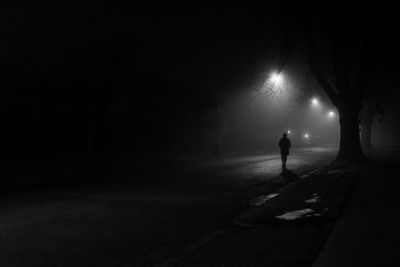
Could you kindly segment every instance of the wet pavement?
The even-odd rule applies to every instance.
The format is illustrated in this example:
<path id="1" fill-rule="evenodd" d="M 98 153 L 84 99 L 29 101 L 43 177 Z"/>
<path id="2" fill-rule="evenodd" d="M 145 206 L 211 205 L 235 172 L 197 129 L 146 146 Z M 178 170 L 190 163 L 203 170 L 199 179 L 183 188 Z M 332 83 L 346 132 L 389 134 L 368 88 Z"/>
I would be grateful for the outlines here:
<path id="1" fill-rule="evenodd" d="M 80 190 L 56 188 L 28 194 L 18 192 L 3 195 L 0 205 L 0 266 L 115 266 L 137 261 L 143 258 L 160 257 L 163 248 L 187 237 L 185 242 L 181 242 L 182 246 L 189 246 L 195 242 L 199 234 L 205 236 L 213 233 L 222 224 L 229 220 L 228 214 L 264 193 L 273 192 L 277 185 L 282 183 L 280 164 L 280 157 L 276 154 L 254 156 L 234 157 L 187 164 L 174 167 L 156 175 L 166 175 L 161 184 L 148 183 L 136 185 L 132 183 L 100 189 L 80 188 Z M 288 168 L 299 175 L 334 160 L 336 149 L 332 147 L 318 147 L 294 151 L 289 159 Z M 170 177 L 174 177 L 173 182 L 169 183 Z"/>

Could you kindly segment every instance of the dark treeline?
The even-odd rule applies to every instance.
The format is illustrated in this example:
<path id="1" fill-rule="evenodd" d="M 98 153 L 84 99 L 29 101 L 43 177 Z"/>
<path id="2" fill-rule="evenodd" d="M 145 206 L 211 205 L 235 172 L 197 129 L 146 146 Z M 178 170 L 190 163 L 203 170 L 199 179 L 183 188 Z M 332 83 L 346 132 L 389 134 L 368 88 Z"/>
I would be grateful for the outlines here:
<path id="1" fill-rule="evenodd" d="M 67 157 L 76 162 L 88 163 L 120 157 L 127 158 L 149 156 L 155 154 L 175 152 L 195 153 L 201 144 L 203 132 L 214 127 L 217 122 L 215 112 L 218 107 L 218 102 L 212 98 L 202 94 L 200 89 L 182 87 L 153 71 L 140 70 L 132 56 L 122 48 L 112 44 L 99 42 L 85 49 L 72 49 L 63 55 L 63 59 L 52 66 L 46 64 L 51 59 L 38 56 L 27 58 L 10 57 L 9 61 L 3 61 L 1 73 L 2 95 L 1 115 L 2 135 L 1 141 L 3 158 L 14 160 L 31 159 L 41 157 Z M 47 65 L 44 71 L 28 67 L 43 64 Z"/>

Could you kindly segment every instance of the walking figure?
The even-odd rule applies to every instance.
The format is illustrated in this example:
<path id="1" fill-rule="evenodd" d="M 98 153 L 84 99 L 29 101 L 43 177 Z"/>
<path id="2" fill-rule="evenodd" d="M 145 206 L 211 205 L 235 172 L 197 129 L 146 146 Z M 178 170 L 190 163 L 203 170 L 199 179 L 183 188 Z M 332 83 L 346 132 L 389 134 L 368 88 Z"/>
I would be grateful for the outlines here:
<path id="1" fill-rule="evenodd" d="M 282 138 L 280 139 L 279 144 L 281 154 L 282 168 L 282 169 L 286 169 L 287 156 L 289 155 L 289 149 L 291 145 L 290 139 L 288 138 L 286 133 L 284 133 Z"/>

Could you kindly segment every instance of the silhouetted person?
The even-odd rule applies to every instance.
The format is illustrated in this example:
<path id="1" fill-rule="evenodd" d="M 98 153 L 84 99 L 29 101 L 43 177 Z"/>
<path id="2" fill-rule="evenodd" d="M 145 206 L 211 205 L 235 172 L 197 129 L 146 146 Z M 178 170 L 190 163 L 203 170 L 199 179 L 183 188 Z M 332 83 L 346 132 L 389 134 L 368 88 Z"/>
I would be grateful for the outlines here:
<path id="1" fill-rule="evenodd" d="M 282 166 L 283 169 L 286 169 L 287 156 L 289 155 L 289 149 L 291 145 L 290 139 L 288 138 L 286 133 L 284 133 L 282 138 L 280 139 L 279 144 L 281 154 Z"/>

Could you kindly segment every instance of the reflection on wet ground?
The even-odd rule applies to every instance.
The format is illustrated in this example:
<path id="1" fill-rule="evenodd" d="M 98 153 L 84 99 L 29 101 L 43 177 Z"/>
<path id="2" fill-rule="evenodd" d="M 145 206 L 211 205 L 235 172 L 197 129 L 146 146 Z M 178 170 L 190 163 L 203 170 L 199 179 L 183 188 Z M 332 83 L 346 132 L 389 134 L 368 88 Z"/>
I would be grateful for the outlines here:
<path id="1" fill-rule="evenodd" d="M 314 210 L 309 208 L 305 208 L 307 209 L 303 209 L 292 211 L 287 212 L 281 215 L 275 216 L 278 219 L 289 220 L 293 220 L 301 218 L 314 212 Z"/>
<path id="2" fill-rule="evenodd" d="M 264 204 L 264 203 L 270 199 L 271 199 L 278 195 L 279 194 L 273 193 L 272 194 L 264 195 L 262 195 L 256 198 L 252 199 L 249 201 L 249 205 L 254 206 L 260 206 Z"/>

